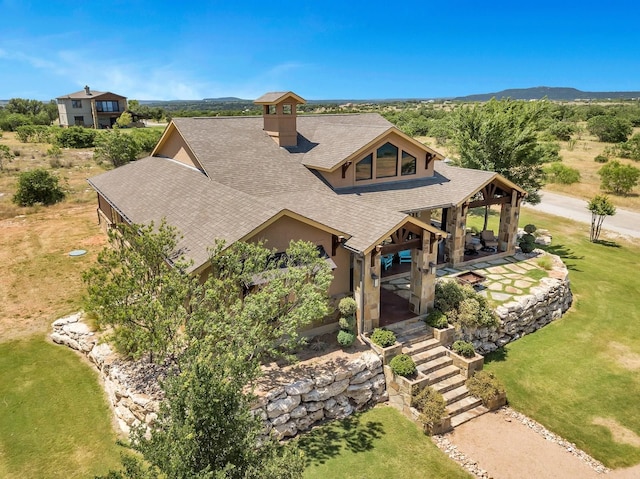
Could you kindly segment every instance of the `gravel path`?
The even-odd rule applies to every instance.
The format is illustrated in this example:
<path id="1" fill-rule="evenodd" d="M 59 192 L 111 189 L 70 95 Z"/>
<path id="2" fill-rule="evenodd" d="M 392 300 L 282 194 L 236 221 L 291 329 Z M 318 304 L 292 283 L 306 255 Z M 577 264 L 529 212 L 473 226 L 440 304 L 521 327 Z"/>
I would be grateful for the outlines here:
<path id="1" fill-rule="evenodd" d="M 531 205 L 525 204 L 524 207 L 551 214 L 590 224 L 591 222 L 591 213 L 587 208 L 587 201 L 546 191 L 541 191 L 542 201 L 537 205 Z M 632 211 L 617 208 L 615 216 L 605 218 L 603 225 L 603 231 L 610 231 L 625 236 L 640 238 L 640 214 Z"/>
<path id="2" fill-rule="evenodd" d="M 536 422 L 509 408 L 505 407 L 495 412 L 488 413 L 458 427 L 453 432 L 440 436 L 434 436 L 434 440 L 439 447 L 471 473 L 478 477 L 500 479 L 525 479 L 529 478 L 542 479 L 636 479 L 640 477 L 640 465 L 625 469 L 610 470 L 570 443 L 552 433 Z"/>

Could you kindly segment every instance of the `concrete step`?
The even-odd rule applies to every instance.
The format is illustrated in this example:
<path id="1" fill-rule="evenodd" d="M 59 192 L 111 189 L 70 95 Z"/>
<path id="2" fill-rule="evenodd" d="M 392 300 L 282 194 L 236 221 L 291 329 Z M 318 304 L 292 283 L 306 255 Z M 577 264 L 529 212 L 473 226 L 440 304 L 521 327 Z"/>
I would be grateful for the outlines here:
<path id="1" fill-rule="evenodd" d="M 440 342 L 436 339 L 432 337 L 428 338 L 421 341 L 407 344 L 403 347 L 402 352 L 406 354 L 413 355 L 418 354 L 431 349 L 441 346 Z"/>
<path id="2" fill-rule="evenodd" d="M 434 359 L 424 363 L 418 365 L 417 369 L 423 374 L 428 376 L 436 371 L 447 367 L 453 364 L 453 360 L 447 356 L 441 356 Z"/>
<path id="3" fill-rule="evenodd" d="M 451 426 L 454 428 L 470 420 L 480 416 L 484 414 L 489 411 L 485 406 L 478 406 L 451 417 Z"/>
<path id="4" fill-rule="evenodd" d="M 469 392 L 466 386 L 464 385 L 458 386 L 458 387 L 442 393 L 443 398 L 444 398 L 447 405 L 451 404 L 464 398 L 469 396 Z"/>
<path id="5" fill-rule="evenodd" d="M 453 402 L 447 405 L 446 411 L 452 416 L 462 413 L 474 408 L 482 405 L 482 401 L 475 397 L 471 396 L 467 396 L 459 400 Z"/>
<path id="6" fill-rule="evenodd" d="M 442 394 L 459 387 L 464 385 L 466 381 L 466 378 L 460 374 L 458 374 L 445 379 L 439 382 L 431 385 L 432 387 Z"/>
<path id="7" fill-rule="evenodd" d="M 425 375 L 428 380 L 428 385 L 433 385 L 452 377 L 456 376 L 460 376 L 460 369 L 452 365 L 449 365 Z"/>
<path id="8" fill-rule="evenodd" d="M 397 340 L 402 343 L 414 343 L 433 336 L 431 330 L 427 329 L 426 323 L 417 318 L 386 326 L 386 329 L 393 331 L 396 335 Z"/>
<path id="9" fill-rule="evenodd" d="M 447 349 L 444 347 L 439 345 L 426 350 L 425 350 L 416 354 L 409 353 L 417 366 L 434 360 L 443 356 L 447 356 Z M 404 347 L 403 350 L 404 353 Z"/>

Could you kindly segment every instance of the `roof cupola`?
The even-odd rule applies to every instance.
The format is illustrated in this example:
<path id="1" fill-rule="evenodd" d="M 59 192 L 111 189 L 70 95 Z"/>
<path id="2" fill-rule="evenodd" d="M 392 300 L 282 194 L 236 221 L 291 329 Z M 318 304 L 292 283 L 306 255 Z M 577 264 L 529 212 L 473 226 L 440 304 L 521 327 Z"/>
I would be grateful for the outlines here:
<path id="1" fill-rule="evenodd" d="M 256 100 L 254 103 L 263 106 L 264 131 L 268 133 L 276 142 L 280 147 L 297 146 L 297 127 L 296 123 L 297 105 L 307 103 L 304 99 L 294 93 L 290 92 L 273 92 L 267 93 Z"/>

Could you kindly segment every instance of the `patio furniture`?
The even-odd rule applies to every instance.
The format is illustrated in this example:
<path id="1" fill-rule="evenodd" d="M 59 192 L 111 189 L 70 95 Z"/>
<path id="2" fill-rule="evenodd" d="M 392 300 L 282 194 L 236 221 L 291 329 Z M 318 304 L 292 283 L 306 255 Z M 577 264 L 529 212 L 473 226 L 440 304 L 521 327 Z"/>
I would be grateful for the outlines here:
<path id="1" fill-rule="evenodd" d="M 393 254 L 389 254 L 387 255 L 382 255 L 381 258 L 381 262 L 383 267 L 385 271 L 392 267 L 393 265 Z"/>
<path id="2" fill-rule="evenodd" d="M 465 238 L 465 254 L 473 255 L 477 255 L 479 250 L 483 247 L 479 238 L 474 237 L 472 233 L 466 233 Z"/>
<path id="3" fill-rule="evenodd" d="M 497 252 L 498 246 L 498 238 L 494 234 L 493 230 L 485 230 L 481 232 L 481 241 L 483 245 L 485 250 L 492 250 Z"/>
<path id="4" fill-rule="evenodd" d="M 401 264 L 406 263 L 411 263 L 411 250 L 405 250 L 398 252 L 399 259 L 399 263 Z"/>

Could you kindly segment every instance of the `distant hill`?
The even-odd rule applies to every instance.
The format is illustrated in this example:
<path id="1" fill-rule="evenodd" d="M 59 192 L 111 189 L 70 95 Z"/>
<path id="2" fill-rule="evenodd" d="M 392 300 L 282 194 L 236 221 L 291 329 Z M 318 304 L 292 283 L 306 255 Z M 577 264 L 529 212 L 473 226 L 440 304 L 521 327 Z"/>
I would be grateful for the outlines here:
<path id="1" fill-rule="evenodd" d="M 456 97 L 455 100 L 460 101 L 487 101 L 494 97 L 498 99 L 503 98 L 508 98 L 522 100 L 536 100 L 546 97 L 550 100 L 560 100 L 569 101 L 579 99 L 631 99 L 640 97 L 640 91 L 620 92 L 589 92 L 567 87 L 548 87 L 543 86 L 538 87 L 519 89 L 508 89 L 493 93 L 477 94 L 460 97 Z"/>

